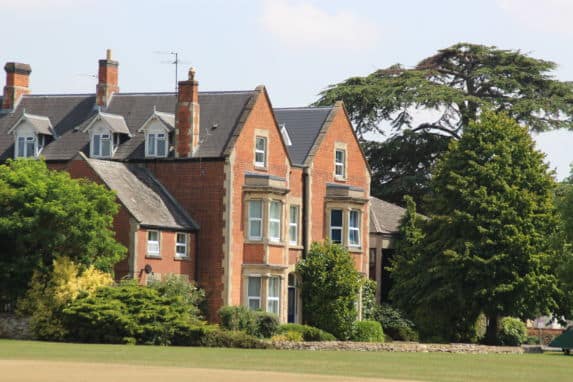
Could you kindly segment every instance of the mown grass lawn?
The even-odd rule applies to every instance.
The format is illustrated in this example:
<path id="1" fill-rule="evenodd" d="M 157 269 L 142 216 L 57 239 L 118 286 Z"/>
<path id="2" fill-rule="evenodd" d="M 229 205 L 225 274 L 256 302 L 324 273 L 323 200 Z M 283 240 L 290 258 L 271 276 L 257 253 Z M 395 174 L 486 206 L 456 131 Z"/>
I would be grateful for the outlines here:
<path id="1" fill-rule="evenodd" d="M 425 353 L 373 353 L 361 352 L 252 350 L 114 345 L 70 344 L 28 341 L 0 340 L 0 359 L 50 360 L 54 361 L 135 364 L 158 366 L 271 371 L 345 376 L 408 379 L 428 381 L 572 381 L 573 356 L 567 357 L 561 354 L 487 355 Z"/>

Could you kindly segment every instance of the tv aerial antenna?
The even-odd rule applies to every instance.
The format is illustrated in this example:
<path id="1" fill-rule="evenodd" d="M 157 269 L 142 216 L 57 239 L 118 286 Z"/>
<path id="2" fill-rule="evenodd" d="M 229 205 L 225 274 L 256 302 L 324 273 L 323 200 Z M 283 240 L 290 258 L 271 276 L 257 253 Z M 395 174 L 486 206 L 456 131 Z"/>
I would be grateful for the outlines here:
<path id="1" fill-rule="evenodd" d="M 177 93 L 178 89 L 178 68 L 180 64 L 190 64 L 190 62 L 180 60 L 179 57 L 179 52 L 169 51 L 154 51 L 155 54 L 169 55 L 173 56 L 171 60 L 163 61 L 160 63 L 174 65 L 175 69 L 175 90 Z"/>

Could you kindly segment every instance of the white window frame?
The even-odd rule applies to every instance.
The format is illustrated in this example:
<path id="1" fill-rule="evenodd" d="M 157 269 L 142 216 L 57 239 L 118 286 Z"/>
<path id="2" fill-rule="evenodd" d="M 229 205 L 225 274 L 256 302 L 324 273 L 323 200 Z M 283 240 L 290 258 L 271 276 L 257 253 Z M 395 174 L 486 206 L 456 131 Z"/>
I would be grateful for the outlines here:
<path id="1" fill-rule="evenodd" d="M 159 158 L 167 156 L 168 142 L 168 138 L 166 133 L 162 132 L 151 132 L 146 134 L 146 157 L 157 157 Z M 160 145 L 160 141 L 163 146 L 164 151 L 162 156 L 158 153 Z M 150 143 L 153 136 L 153 144 Z"/>
<path id="2" fill-rule="evenodd" d="M 39 152 L 38 147 L 38 140 L 37 135 L 16 135 L 15 152 L 15 158 L 36 158 Z M 33 143 L 33 149 L 32 155 L 29 155 L 28 151 L 28 145 L 29 141 Z M 24 153 L 20 153 L 20 140 L 23 140 L 23 145 Z"/>
<path id="3" fill-rule="evenodd" d="M 300 209 L 298 205 L 291 205 L 289 209 L 289 245 L 298 245 L 298 229 L 299 213 Z"/>
<path id="4" fill-rule="evenodd" d="M 248 276 L 247 279 L 247 305 L 248 309 L 252 310 L 259 310 L 261 309 L 261 305 L 262 283 L 262 277 L 260 276 Z M 251 286 L 251 279 L 258 279 L 259 287 L 259 294 L 257 295 L 251 295 L 250 284 Z M 258 306 L 256 309 L 251 308 L 251 301 L 256 301 Z"/>
<path id="5" fill-rule="evenodd" d="M 161 236 L 160 231 L 156 230 L 148 230 L 147 233 L 147 256 L 150 257 L 161 257 Z M 157 235 L 157 240 L 150 240 L 150 237 L 152 233 L 156 233 Z M 157 250 L 154 249 L 157 248 Z"/>
<path id="6" fill-rule="evenodd" d="M 329 212 L 330 216 L 329 217 L 329 238 L 332 243 L 343 244 L 344 236 L 344 210 L 342 209 L 336 208 L 332 208 Z M 339 211 L 341 215 L 341 225 L 339 226 L 333 226 L 332 223 L 332 215 L 334 211 Z M 333 240 L 333 236 L 332 233 L 335 229 L 340 231 L 340 242 L 338 243 Z"/>
<path id="7" fill-rule="evenodd" d="M 248 216 L 248 225 L 247 229 L 248 229 L 247 235 L 249 240 L 258 241 L 262 240 L 263 234 L 263 218 L 264 204 L 262 199 L 252 199 L 247 202 Z M 260 217 L 256 216 L 251 216 L 251 203 L 260 203 Z M 252 235 L 252 223 L 256 221 L 259 222 L 259 235 Z"/>
<path id="8" fill-rule="evenodd" d="M 268 235 L 269 241 L 274 242 L 281 242 L 282 216 L 282 202 L 278 200 L 271 200 L 269 204 L 268 219 Z M 278 212 L 279 214 L 278 218 L 273 216 L 272 212 L 273 210 L 273 206 L 278 206 Z M 272 227 L 276 225 L 276 231 L 279 236 L 272 236 L 272 231 L 273 231 Z"/>
<path id="9" fill-rule="evenodd" d="M 267 144 L 268 142 L 267 137 L 261 136 L 256 136 L 255 141 L 255 152 L 254 161 L 255 167 L 264 168 L 266 168 L 267 164 L 267 150 L 268 146 Z M 259 148 L 258 146 L 259 140 L 263 142 L 264 143 L 264 147 L 263 148 Z M 262 161 L 258 160 L 257 156 L 262 154 Z"/>
<path id="10" fill-rule="evenodd" d="M 189 241 L 189 234 L 182 232 L 178 232 L 176 233 L 175 242 L 175 258 L 185 258 L 189 257 L 188 251 Z M 182 255 L 178 250 L 181 246 L 184 250 Z M 180 242 L 179 239 L 181 235 L 184 239 L 184 242 Z"/>
<path id="11" fill-rule="evenodd" d="M 273 276 L 268 278 L 267 291 L 267 307 L 266 311 L 278 315 L 280 314 L 280 306 L 281 284 L 281 278 L 277 276 Z M 273 294 L 272 296 L 273 289 L 271 286 L 272 283 L 277 283 L 276 288 L 276 296 Z M 272 308 L 272 305 L 275 305 L 276 302 L 276 310 Z"/>
<path id="12" fill-rule="evenodd" d="M 359 210 L 354 210 L 354 209 L 349 211 L 348 216 L 348 246 L 351 247 L 360 247 L 361 240 L 360 235 L 361 218 L 361 214 Z M 354 243 L 351 239 L 351 234 L 352 232 L 356 232 L 357 237 L 357 241 L 355 242 Z M 352 226 L 351 222 L 352 220 L 352 215 L 356 213 L 356 226 Z"/>
<path id="13" fill-rule="evenodd" d="M 114 138 L 112 133 L 108 131 L 109 132 L 100 132 L 92 134 L 90 145 L 90 157 L 99 158 L 110 158 L 113 156 L 115 143 L 114 142 Z M 102 141 L 109 141 L 109 155 L 103 155 L 102 145 Z M 98 139 L 98 146 L 99 150 L 96 153 L 95 147 L 95 143 Z"/>
<path id="14" fill-rule="evenodd" d="M 344 149 L 339 148 L 335 149 L 335 177 L 338 179 L 345 179 L 346 175 L 346 150 Z M 342 154 L 341 162 L 338 157 L 338 153 Z"/>

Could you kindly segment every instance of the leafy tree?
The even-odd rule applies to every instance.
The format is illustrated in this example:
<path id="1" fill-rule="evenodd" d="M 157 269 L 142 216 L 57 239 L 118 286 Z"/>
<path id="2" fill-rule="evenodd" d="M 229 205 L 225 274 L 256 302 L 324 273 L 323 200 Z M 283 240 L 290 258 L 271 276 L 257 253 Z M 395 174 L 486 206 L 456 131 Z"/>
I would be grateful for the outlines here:
<path id="1" fill-rule="evenodd" d="M 352 325 L 358 316 L 356 304 L 362 283 L 362 278 L 360 274 L 355 268 L 353 260 L 347 249 L 337 244 L 316 242 L 312 244 L 307 257 L 297 264 L 296 268 L 302 279 L 301 295 L 303 302 L 303 313 L 306 323 L 333 334 L 340 339 L 348 339 L 352 333 Z"/>
<path id="2" fill-rule="evenodd" d="M 421 307 L 435 309 L 434 302 L 445 302 L 450 311 L 461 313 L 466 326 L 475 321 L 481 309 L 488 319 L 486 341 L 495 342 L 500 318 L 506 316 L 526 318 L 539 313 L 548 313 L 558 309 L 562 294 L 555 270 L 561 258 L 553 240 L 559 232 L 558 219 L 553 203 L 554 182 L 541 153 L 535 150 L 533 142 L 526 129 L 507 116 L 485 113 L 480 122 L 470 123 L 461 139 L 452 144 L 449 151 L 439 163 L 432 184 L 431 208 L 434 213 L 423 229 L 424 236 L 417 230 L 406 246 L 406 259 L 403 250 L 398 257 L 393 276 L 397 280 L 393 295 L 404 303 L 410 294 L 412 303 L 419 303 Z M 413 290 L 416 282 L 420 290 Z"/>
<path id="3" fill-rule="evenodd" d="M 13 160 L 0 167 L 0 297 L 19 297 L 25 292 L 35 269 L 46 274 L 56 257 L 67 257 L 82 268 L 93 264 L 98 270 L 111 271 L 114 264 L 123 258 L 127 250 L 115 240 L 112 229 L 113 217 L 119 209 L 114 194 L 103 186 L 87 181 L 73 179 L 65 172 L 47 170 L 45 162 L 37 160 Z"/>
<path id="4" fill-rule="evenodd" d="M 362 145 L 372 170 L 371 189 L 371 194 L 389 202 L 404 206 L 404 195 L 410 195 L 415 201 L 420 212 L 426 213 L 424 197 L 429 193 L 429 182 L 431 178 L 431 170 L 435 162 L 447 149 L 451 138 L 445 135 L 423 132 L 414 132 L 410 130 L 404 130 L 402 134 L 394 136 L 383 142 L 365 141 Z"/>
<path id="5" fill-rule="evenodd" d="M 343 100 L 359 136 L 364 138 L 367 133 L 383 133 L 384 127 L 382 123 L 387 120 L 395 131 L 411 129 L 409 134 L 399 135 L 383 148 L 391 153 L 401 152 L 406 155 L 369 155 L 369 163 L 373 170 L 373 194 L 382 198 L 390 195 L 394 201 L 401 199 L 400 192 L 425 191 L 433 161 L 443 153 L 442 135 L 458 140 L 466 127 L 486 110 L 502 112 L 534 131 L 543 131 L 560 128 L 573 128 L 573 87 L 568 83 L 553 79 L 552 73 L 556 67 L 555 63 L 534 58 L 515 50 L 505 50 L 490 46 L 465 43 L 458 43 L 422 60 L 413 69 L 397 64 L 385 69 L 378 70 L 364 77 L 353 77 L 329 87 L 321 93 L 316 105 L 331 105 L 337 100 Z M 406 151 L 394 150 L 397 144 L 403 145 L 416 140 L 426 141 L 423 152 L 428 158 L 423 160 L 411 150 Z M 398 176 L 406 177 L 408 184 L 418 184 L 413 187 L 396 188 Z M 421 118 L 420 110 L 429 111 L 418 125 L 414 125 L 414 113 L 417 119 Z M 416 202 L 420 205 L 421 199 L 418 193 L 413 193 Z M 379 191 L 386 187 L 390 189 L 383 194 Z M 395 174 L 393 168 L 404 170 Z M 379 154 L 381 150 L 371 153 Z"/>

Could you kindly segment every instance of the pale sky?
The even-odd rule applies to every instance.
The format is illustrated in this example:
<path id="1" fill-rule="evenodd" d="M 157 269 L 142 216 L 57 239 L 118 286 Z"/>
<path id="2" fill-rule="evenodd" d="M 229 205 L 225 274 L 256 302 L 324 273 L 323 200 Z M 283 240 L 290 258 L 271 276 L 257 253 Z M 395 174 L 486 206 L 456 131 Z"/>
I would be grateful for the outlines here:
<path id="1" fill-rule="evenodd" d="M 184 63 L 179 70 L 180 78 L 185 76 L 190 65 L 196 67 L 201 90 L 234 90 L 253 89 L 260 84 L 266 85 L 274 106 L 278 107 L 307 105 L 316 99 L 318 93 L 328 85 L 356 75 L 364 75 L 395 63 L 411 66 L 440 49 L 461 41 L 497 46 L 506 49 L 519 49 L 534 57 L 554 61 L 560 65 L 555 77 L 565 81 L 573 81 L 573 22 L 573 0 L 404 0 L 400 1 L 380 0 L 154 0 L 0 0 L 2 35 L 1 64 L 11 60 L 32 65 L 31 87 L 33 94 L 95 92 L 97 60 L 104 57 L 106 48 L 112 48 L 114 57 L 120 62 L 120 87 L 122 92 L 171 91 L 174 87 L 174 68 L 161 62 L 170 60 L 170 56 L 154 53 L 158 51 L 176 51 Z M 573 156 L 573 131 L 556 131 L 537 136 L 538 147 L 546 153 L 551 167 L 557 169 L 559 180 L 568 175 Z M 0 76 L 0 87 L 5 84 Z"/>

